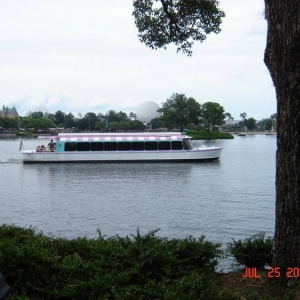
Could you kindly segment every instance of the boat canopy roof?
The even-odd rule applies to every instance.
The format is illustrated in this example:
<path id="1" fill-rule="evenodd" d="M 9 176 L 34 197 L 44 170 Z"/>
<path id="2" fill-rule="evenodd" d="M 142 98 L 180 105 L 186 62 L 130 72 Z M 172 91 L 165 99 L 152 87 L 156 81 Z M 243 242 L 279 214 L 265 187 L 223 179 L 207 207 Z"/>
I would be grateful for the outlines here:
<path id="1" fill-rule="evenodd" d="M 38 136 L 38 139 L 51 139 L 56 140 L 57 138 L 57 136 L 43 135 L 45 136 Z"/>
<path id="2" fill-rule="evenodd" d="M 184 138 L 190 138 L 189 136 L 183 135 L 179 132 L 135 132 L 133 133 L 127 132 L 125 133 L 59 133 L 56 139 L 58 141 L 77 142 L 77 141 L 81 142 L 90 141 L 146 141 L 180 141 Z"/>

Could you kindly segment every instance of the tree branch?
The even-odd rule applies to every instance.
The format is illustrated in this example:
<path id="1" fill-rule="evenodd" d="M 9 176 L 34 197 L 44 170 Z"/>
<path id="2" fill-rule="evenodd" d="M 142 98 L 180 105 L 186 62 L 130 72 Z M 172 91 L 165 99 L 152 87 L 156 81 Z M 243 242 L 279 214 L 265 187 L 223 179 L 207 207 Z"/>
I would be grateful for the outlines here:
<path id="1" fill-rule="evenodd" d="M 172 26 L 174 25 L 178 32 L 180 32 L 180 29 L 177 23 L 177 19 L 175 15 L 169 12 L 171 11 L 168 10 L 168 6 L 165 1 L 166 0 L 160 0 L 161 3 L 164 11 L 166 15 L 170 21 L 169 23 L 170 33 L 170 38 L 174 37 L 173 36 L 173 30 Z"/>

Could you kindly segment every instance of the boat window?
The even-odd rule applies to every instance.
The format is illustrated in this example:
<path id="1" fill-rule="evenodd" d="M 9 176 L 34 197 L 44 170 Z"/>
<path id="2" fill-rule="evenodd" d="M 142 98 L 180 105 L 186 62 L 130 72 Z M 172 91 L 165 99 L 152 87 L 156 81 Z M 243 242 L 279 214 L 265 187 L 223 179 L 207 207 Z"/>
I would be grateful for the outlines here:
<path id="1" fill-rule="evenodd" d="M 77 151 L 90 151 L 90 143 L 88 142 L 77 142 Z"/>
<path id="2" fill-rule="evenodd" d="M 158 144 L 158 149 L 161 150 L 170 150 L 171 148 L 171 146 L 170 141 L 159 141 Z"/>
<path id="3" fill-rule="evenodd" d="M 103 151 L 104 146 L 103 144 L 105 143 L 101 142 L 91 142 L 91 151 Z"/>
<path id="4" fill-rule="evenodd" d="M 131 143 L 129 142 L 118 142 L 118 151 L 130 151 L 131 149 Z"/>
<path id="5" fill-rule="evenodd" d="M 192 149 L 193 147 L 192 143 L 191 143 L 190 139 L 183 139 L 183 145 L 185 150 Z"/>
<path id="6" fill-rule="evenodd" d="M 76 142 L 66 142 L 65 145 L 65 151 L 76 151 Z"/>
<path id="7" fill-rule="evenodd" d="M 159 143 L 155 142 L 145 142 L 145 149 L 147 152 L 147 150 L 149 151 L 153 150 L 157 150 L 157 144 Z"/>
<path id="8" fill-rule="evenodd" d="M 117 143 L 115 142 L 105 142 L 104 145 L 104 151 L 117 151 Z"/>
<path id="9" fill-rule="evenodd" d="M 137 142 L 132 142 L 131 145 L 131 150 L 134 151 L 144 151 L 144 142 L 139 141 Z"/>
<path id="10" fill-rule="evenodd" d="M 183 147 L 181 146 L 183 146 L 181 141 L 172 141 L 172 150 L 182 150 Z"/>
<path id="11" fill-rule="evenodd" d="M 189 145 L 186 139 L 184 139 L 183 142 L 183 146 L 184 150 L 188 150 L 189 149 Z"/>

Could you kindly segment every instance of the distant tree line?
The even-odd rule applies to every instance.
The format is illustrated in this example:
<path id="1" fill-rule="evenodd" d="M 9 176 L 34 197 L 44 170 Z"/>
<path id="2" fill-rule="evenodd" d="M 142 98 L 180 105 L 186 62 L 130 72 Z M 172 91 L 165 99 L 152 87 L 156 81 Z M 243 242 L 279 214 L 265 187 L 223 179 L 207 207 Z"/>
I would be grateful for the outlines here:
<path id="1" fill-rule="evenodd" d="M 274 114 L 269 118 L 264 119 L 258 123 L 253 117 L 247 118 L 247 113 L 241 113 L 240 116 L 242 120 L 233 126 L 230 122 L 235 120 L 229 112 L 225 112 L 223 107 L 219 103 L 213 102 L 204 102 L 202 105 L 193 98 L 189 98 L 182 94 L 174 94 L 162 104 L 162 108 L 158 111 L 162 112 L 162 117 L 152 120 L 153 128 L 164 127 L 171 129 L 178 128 L 181 132 L 185 128 L 191 129 L 210 130 L 218 126 L 224 127 L 225 119 L 229 120 L 227 127 L 228 130 L 238 128 L 244 131 L 246 127 L 249 130 L 270 130 L 272 126 L 276 128 L 276 114 Z"/>
<path id="2" fill-rule="evenodd" d="M 153 120 L 153 126 L 165 127 L 169 129 L 178 128 L 181 132 L 187 127 L 200 127 L 210 129 L 211 126 L 214 127 L 218 125 L 223 125 L 225 116 L 223 107 L 219 104 L 214 102 L 207 102 L 202 105 L 193 98 L 191 97 L 187 97 L 183 94 L 174 94 L 162 104 L 162 108 L 158 110 L 163 114 L 160 118 Z"/>
<path id="3" fill-rule="evenodd" d="M 270 130 L 272 129 L 276 130 L 276 123 L 277 115 L 276 113 L 272 114 L 269 118 L 265 118 L 259 121 L 258 121 L 252 117 L 248 118 L 247 117 L 247 113 L 244 112 L 239 115 L 242 119 L 240 122 L 236 123 L 233 122 L 234 120 L 230 113 L 225 113 L 225 115 L 228 121 L 226 127 L 233 130 L 234 129 L 239 130 L 237 129 L 242 129 L 242 131 L 246 130 L 263 130 L 261 131 Z"/>
<path id="4" fill-rule="evenodd" d="M 109 110 L 106 114 L 89 112 L 83 116 L 79 113 L 77 118 L 71 113 L 67 114 L 59 110 L 52 114 L 44 113 L 40 111 L 32 112 L 29 116 L 18 119 L 14 118 L 0 118 L 0 127 L 7 128 L 16 128 L 20 127 L 25 130 L 34 131 L 42 130 L 46 131 L 52 128 L 57 128 L 70 129 L 82 131 L 100 131 L 104 130 L 121 131 L 141 131 L 146 129 L 147 125 L 138 120 L 136 115 L 131 111 L 128 115 L 121 111 Z M 182 132 L 187 129 L 209 130 L 218 126 L 224 126 L 225 117 L 230 121 L 226 128 L 234 128 L 230 123 L 233 118 L 230 113 L 224 111 L 224 109 L 219 103 L 213 102 L 208 102 L 201 104 L 191 97 L 175 93 L 163 103 L 158 111 L 161 112 L 161 116 L 152 120 L 148 125 L 151 129 L 156 130 L 160 129 L 179 130 Z M 247 118 L 247 113 L 241 113 L 240 116 L 243 120 L 237 125 L 241 128 L 246 128 L 250 130 L 261 129 L 270 130 L 276 119 L 276 114 L 257 123 L 254 118 Z"/>
<path id="5" fill-rule="evenodd" d="M 19 128 L 19 124 L 22 129 L 29 130 L 48 130 L 52 128 L 58 128 L 71 129 L 83 131 L 96 131 L 108 129 L 116 131 L 119 130 L 145 130 L 146 126 L 142 122 L 137 120 L 135 114 L 131 112 L 129 115 L 122 111 L 118 112 L 111 110 L 104 115 L 100 113 L 96 115 L 94 112 L 88 112 L 83 116 L 79 113 L 77 118 L 71 113 L 67 114 L 59 110 L 53 114 L 48 114 L 40 111 L 32 112 L 28 117 L 12 118 L 0 118 L 0 127 L 7 128 Z"/>

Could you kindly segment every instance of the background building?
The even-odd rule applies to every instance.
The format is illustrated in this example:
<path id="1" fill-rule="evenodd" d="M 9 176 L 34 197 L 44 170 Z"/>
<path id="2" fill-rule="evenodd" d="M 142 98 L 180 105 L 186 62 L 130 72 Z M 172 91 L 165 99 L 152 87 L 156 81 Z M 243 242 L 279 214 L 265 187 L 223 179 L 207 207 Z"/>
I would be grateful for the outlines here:
<path id="1" fill-rule="evenodd" d="M 14 105 L 12 108 L 6 107 L 5 108 L 4 104 L 1 112 L 1 117 L 14 118 L 19 118 L 19 115 Z"/>
<path id="2" fill-rule="evenodd" d="M 138 120 L 144 123 L 149 123 L 152 119 L 157 118 L 161 116 L 161 113 L 156 110 L 160 109 L 159 105 L 157 103 L 150 101 L 145 101 L 140 104 L 137 107 L 135 112 L 137 119 Z"/>

